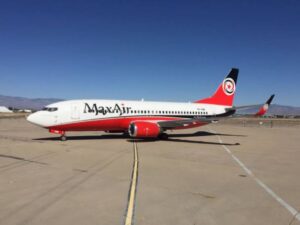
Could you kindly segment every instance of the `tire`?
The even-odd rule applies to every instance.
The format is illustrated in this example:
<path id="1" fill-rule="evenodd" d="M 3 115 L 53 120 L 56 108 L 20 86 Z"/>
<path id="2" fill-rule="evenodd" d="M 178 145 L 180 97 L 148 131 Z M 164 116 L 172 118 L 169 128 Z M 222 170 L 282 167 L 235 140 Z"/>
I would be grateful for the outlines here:
<path id="1" fill-rule="evenodd" d="M 162 133 L 159 135 L 159 139 L 163 140 L 167 140 L 169 136 L 168 135 L 167 133 Z"/>
<path id="2" fill-rule="evenodd" d="M 60 139 L 62 140 L 60 141 L 66 141 L 67 139 L 68 138 L 64 135 L 62 135 Z"/>

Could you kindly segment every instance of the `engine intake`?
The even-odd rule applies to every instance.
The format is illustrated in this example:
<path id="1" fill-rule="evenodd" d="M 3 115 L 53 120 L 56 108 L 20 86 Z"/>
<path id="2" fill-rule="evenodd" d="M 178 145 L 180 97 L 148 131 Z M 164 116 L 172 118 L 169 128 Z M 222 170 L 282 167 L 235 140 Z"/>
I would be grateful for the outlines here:
<path id="1" fill-rule="evenodd" d="M 142 122 L 137 121 L 130 124 L 128 130 L 130 136 L 133 137 L 143 138 L 148 137 L 156 137 L 161 133 L 161 129 L 160 128 L 156 123 L 146 122 Z"/>

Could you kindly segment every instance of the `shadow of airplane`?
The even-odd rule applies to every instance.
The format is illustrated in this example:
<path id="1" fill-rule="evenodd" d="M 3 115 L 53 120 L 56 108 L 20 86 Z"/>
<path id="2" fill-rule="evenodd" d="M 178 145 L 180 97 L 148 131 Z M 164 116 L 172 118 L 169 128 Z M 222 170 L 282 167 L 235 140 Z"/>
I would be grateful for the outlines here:
<path id="1" fill-rule="evenodd" d="M 224 145 L 231 145 L 229 146 L 239 145 L 239 143 L 229 144 L 231 143 L 221 143 L 217 142 L 197 141 L 195 140 L 177 139 L 181 137 L 186 137 L 217 136 L 215 135 L 224 136 L 230 136 L 243 137 L 247 137 L 244 135 L 229 134 L 215 133 L 203 131 L 199 131 L 194 133 L 172 134 L 168 134 L 169 138 L 169 139 L 164 140 L 155 138 L 147 138 L 143 139 L 137 138 L 131 138 L 127 135 L 121 134 L 108 134 L 100 135 L 74 136 L 68 136 L 67 139 L 70 140 L 93 140 L 120 139 L 127 139 L 128 142 L 153 142 L 157 141 L 176 142 L 188 143 L 201 144 Z M 47 137 L 43 138 L 38 138 L 32 140 L 49 141 L 56 141 L 60 140 L 60 137 Z"/>
<path id="2" fill-rule="evenodd" d="M 67 136 L 67 140 L 93 140 L 110 139 L 126 139 L 130 137 L 123 135 L 119 134 L 115 134 L 113 135 L 109 134 L 107 135 L 94 135 L 76 136 Z M 36 138 L 32 140 L 52 141 L 55 141 L 60 140 L 60 137 L 47 137 L 43 138 Z"/>
<path id="3" fill-rule="evenodd" d="M 191 133 L 175 134 L 168 134 L 169 137 L 189 137 L 206 136 L 225 136 L 242 137 L 248 137 L 245 135 L 231 134 L 215 133 L 204 131 L 197 131 L 199 132 Z"/>
<path id="4" fill-rule="evenodd" d="M 179 139 L 170 138 L 165 140 L 155 139 L 130 139 L 126 141 L 131 142 L 135 142 L 139 143 L 150 142 L 162 141 L 169 142 L 178 142 L 185 143 L 200 144 L 217 145 L 234 146 L 240 145 L 240 143 L 221 143 L 217 142 L 201 141 L 192 140 L 180 139 Z"/>

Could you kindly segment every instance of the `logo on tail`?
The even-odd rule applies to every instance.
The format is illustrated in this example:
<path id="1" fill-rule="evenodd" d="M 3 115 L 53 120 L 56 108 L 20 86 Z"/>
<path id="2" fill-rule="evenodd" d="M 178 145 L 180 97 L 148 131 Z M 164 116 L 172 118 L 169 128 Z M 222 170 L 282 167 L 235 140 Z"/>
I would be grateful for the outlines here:
<path id="1" fill-rule="evenodd" d="M 226 78 L 223 82 L 222 86 L 223 88 L 224 93 L 229 96 L 234 94 L 235 92 L 236 87 L 235 84 L 234 80 L 231 78 Z"/>

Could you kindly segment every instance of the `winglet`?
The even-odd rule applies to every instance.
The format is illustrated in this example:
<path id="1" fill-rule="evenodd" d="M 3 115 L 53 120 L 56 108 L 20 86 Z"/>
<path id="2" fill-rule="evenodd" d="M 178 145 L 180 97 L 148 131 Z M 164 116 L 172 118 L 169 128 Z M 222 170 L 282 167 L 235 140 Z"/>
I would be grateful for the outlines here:
<path id="1" fill-rule="evenodd" d="M 259 110 L 259 111 L 254 115 L 258 117 L 261 116 L 265 115 L 268 110 L 271 103 L 275 95 L 274 94 L 270 96 L 270 97 L 266 102 Z"/>

